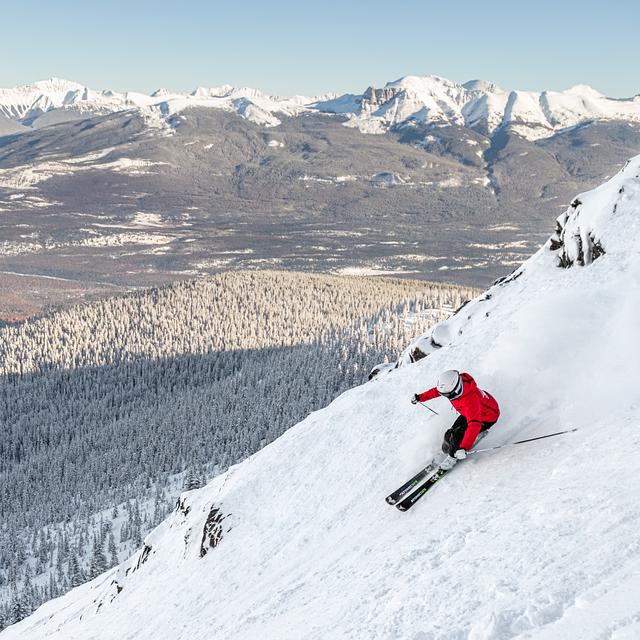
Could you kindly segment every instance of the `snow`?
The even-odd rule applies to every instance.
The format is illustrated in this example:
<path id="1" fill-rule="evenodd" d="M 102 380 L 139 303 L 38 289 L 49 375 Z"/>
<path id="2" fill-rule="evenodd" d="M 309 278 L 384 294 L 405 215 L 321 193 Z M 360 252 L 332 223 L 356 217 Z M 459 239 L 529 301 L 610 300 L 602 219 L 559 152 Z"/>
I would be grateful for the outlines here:
<path id="1" fill-rule="evenodd" d="M 343 185 L 350 182 L 363 181 L 371 182 L 376 188 L 385 188 L 403 186 L 413 186 L 414 183 L 409 182 L 411 176 L 400 176 L 396 174 L 388 173 L 380 173 L 382 174 L 364 175 L 326 176 L 327 177 L 313 176 L 306 174 L 297 178 L 302 181 L 310 181 L 328 184 L 339 185 Z"/>
<path id="2" fill-rule="evenodd" d="M 132 224 L 143 226 L 163 226 L 162 215 L 145 212 L 137 212 L 134 216 L 134 221 L 133 219 Z"/>
<path id="3" fill-rule="evenodd" d="M 531 93 L 525 92 L 515 91 L 510 93 L 505 109 L 503 119 L 503 126 L 507 123 L 512 123 L 512 130 L 520 135 L 529 139 L 535 139 L 547 137 L 553 129 L 546 121 L 545 115 L 540 105 L 540 94 Z"/>
<path id="4" fill-rule="evenodd" d="M 455 176 L 439 182 L 438 181 L 438 186 L 442 188 L 453 188 L 462 186 L 462 181 L 459 176 Z"/>
<path id="5" fill-rule="evenodd" d="M 157 162 L 141 159 L 120 158 L 111 162 L 96 163 L 95 161 L 109 154 L 113 149 L 108 149 L 102 152 L 70 159 L 50 160 L 45 160 L 0 170 L 0 187 L 14 189 L 28 189 L 36 187 L 40 183 L 48 180 L 56 176 L 62 176 L 71 175 L 75 172 L 94 170 L 109 170 L 124 173 L 131 176 L 152 174 L 151 167 L 169 164 L 164 162 Z"/>
<path id="6" fill-rule="evenodd" d="M 640 631 L 640 428 L 638 416 L 640 393 L 638 322 L 640 307 L 640 155 L 608 183 L 585 195 L 561 217 L 567 243 L 578 224 L 587 226 L 606 251 L 586 266 L 558 268 L 558 252 L 548 242 L 515 272 L 408 347 L 399 367 L 339 397 L 328 407 L 313 414 L 269 446 L 200 489 L 183 495 L 180 507 L 146 539 L 147 548 L 116 569 L 40 608 L 34 615 L 0 634 L 1 640 L 59 638 L 74 640 L 206 638 L 242 640 L 389 639 L 428 640 L 636 640 Z M 444 398 L 429 403 L 438 416 L 408 402 L 412 394 L 432 386 L 439 371 L 452 368 L 468 371 L 499 400 L 503 414 L 482 444 L 489 447 L 573 428 L 575 433 L 477 454 L 459 465 L 407 514 L 385 504 L 384 497 L 434 455 L 455 415 Z M 214 508 L 224 519 L 214 527 L 215 549 L 202 531 Z M 417 345 L 430 355 L 410 365 L 408 354 Z"/>
<path id="7" fill-rule="evenodd" d="M 413 272 L 402 269 L 391 270 L 375 267 L 346 267 L 337 271 L 342 275 L 351 276 L 370 276 L 374 277 L 405 274 Z"/>
<path id="8" fill-rule="evenodd" d="M 85 238 L 77 243 L 84 246 L 122 246 L 130 244 L 152 245 L 156 244 L 163 245 L 173 242 L 176 238 L 159 234 L 154 234 L 138 232 L 131 232 L 127 233 L 121 233 L 104 236 L 100 236 Z"/>
<path id="9" fill-rule="evenodd" d="M 356 127 L 364 133 L 385 133 L 390 127 L 410 121 L 435 124 L 457 124 L 486 130 L 490 134 L 500 128 L 510 126 L 514 132 L 530 140 L 551 136 L 563 129 L 593 120 L 628 120 L 634 122 L 640 121 L 640 99 L 617 100 L 608 98 L 585 85 L 577 86 L 563 92 L 547 92 L 541 93 L 522 91 L 505 92 L 495 85 L 480 80 L 460 85 L 438 76 L 408 76 L 386 85 L 382 91 L 391 96 L 388 101 L 373 108 L 365 104 L 359 109 L 353 106 L 361 100 L 333 101 L 326 109 L 349 116 L 348 126 Z"/>
<path id="10" fill-rule="evenodd" d="M 236 113 L 246 119 L 268 127 L 277 126 L 281 121 L 278 115 L 293 116 L 315 111 L 342 115 L 347 118 L 345 126 L 357 128 L 363 133 L 383 134 L 392 126 L 403 126 L 409 123 L 424 123 L 439 126 L 455 124 L 477 129 L 490 135 L 506 126 L 529 140 L 551 136 L 564 129 L 595 120 L 626 120 L 633 123 L 640 122 L 640 96 L 623 100 L 608 98 L 586 85 L 579 85 L 562 92 L 505 92 L 496 85 L 478 79 L 461 85 L 437 76 L 406 76 L 374 92 L 375 99 L 369 101 L 365 95 L 272 96 L 248 87 L 237 88 L 227 84 L 213 88 L 199 87 L 189 95 L 160 90 L 149 96 L 136 92 L 93 91 L 77 83 L 56 79 L 11 89 L 0 89 L 0 115 L 36 128 L 65 121 L 134 109 L 148 122 L 150 134 L 170 135 L 173 131 L 171 119 L 191 107 L 217 108 Z"/>

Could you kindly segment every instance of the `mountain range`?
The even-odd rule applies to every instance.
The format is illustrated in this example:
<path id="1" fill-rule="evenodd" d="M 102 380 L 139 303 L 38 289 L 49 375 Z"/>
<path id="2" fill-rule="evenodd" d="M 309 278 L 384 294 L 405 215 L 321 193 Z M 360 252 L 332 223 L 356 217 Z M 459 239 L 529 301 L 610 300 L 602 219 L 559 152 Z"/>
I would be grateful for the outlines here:
<path id="1" fill-rule="evenodd" d="M 36 128 L 62 122 L 130 110 L 142 114 L 150 126 L 170 126 L 174 116 L 192 107 L 210 107 L 235 112 L 247 120 L 268 126 L 282 124 L 277 115 L 293 117 L 312 112 L 339 114 L 348 118 L 345 124 L 366 133 L 385 133 L 390 127 L 424 123 L 439 126 L 460 125 L 490 136 L 508 127 L 528 140 L 544 138 L 585 122 L 621 120 L 640 123 L 640 95 L 627 99 L 610 99 L 587 86 L 579 85 L 561 92 L 504 91 L 495 84 L 477 80 L 460 85 L 438 76 L 407 76 L 380 89 L 370 87 L 361 95 L 348 94 L 340 96 L 333 94 L 310 97 L 297 95 L 288 97 L 272 96 L 251 88 L 238 88 L 227 85 L 215 88 L 199 87 L 191 93 L 173 93 L 161 88 L 150 96 L 132 92 L 94 91 L 78 83 L 57 79 L 0 91 L 0 113 L 17 126 Z"/>
<path id="2" fill-rule="evenodd" d="M 490 82 L 475 81 L 460 85 L 435 76 L 408 76 L 378 89 L 369 86 L 362 94 L 278 97 L 248 88 L 198 88 L 189 95 L 160 90 L 151 95 L 95 91 L 77 83 L 56 79 L 0 92 L 0 320 L 18 320 L 67 302 L 129 288 L 166 283 L 227 270 L 271 268 L 332 273 L 391 274 L 436 281 L 486 287 L 525 260 L 552 230 L 557 216 L 578 192 L 594 188 L 612 175 L 640 149 L 640 98 L 610 99 L 583 85 L 561 92 L 506 92 Z"/>

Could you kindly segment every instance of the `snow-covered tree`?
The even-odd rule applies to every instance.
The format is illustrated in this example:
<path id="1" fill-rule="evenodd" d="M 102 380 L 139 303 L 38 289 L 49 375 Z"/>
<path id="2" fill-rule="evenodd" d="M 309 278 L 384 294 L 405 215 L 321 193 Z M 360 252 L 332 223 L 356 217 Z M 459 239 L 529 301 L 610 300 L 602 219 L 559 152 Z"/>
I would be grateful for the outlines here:
<path id="1" fill-rule="evenodd" d="M 89 579 L 92 579 L 104 573 L 108 568 L 108 562 L 103 550 L 103 545 L 99 535 L 94 538 L 93 547 L 89 569 Z"/>
<path id="2" fill-rule="evenodd" d="M 235 273 L 143 291 L 80 306 L 0 330 L 0 603 L 10 604 L 10 585 L 22 586 L 27 562 L 34 565 L 39 590 L 55 591 L 46 571 L 53 571 L 59 594 L 87 579 L 81 561 L 91 576 L 97 536 L 103 548 L 109 540 L 108 565 L 115 562 L 110 536 L 131 551 L 142 546 L 143 536 L 173 508 L 163 491 L 169 476 L 187 470 L 188 488 L 194 488 L 278 438 L 287 429 L 352 386 L 364 382 L 373 364 L 395 360 L 411 339 L 476 293 L 472 290 L 404 280 L 358 278 L 271 272 Z M 129 504 L 125 520 L 115 504 Z M 139 500 L 145 496 L 150 508 L 141 513 Z M 34 591 L 34 607 L 45 596 Z"/>

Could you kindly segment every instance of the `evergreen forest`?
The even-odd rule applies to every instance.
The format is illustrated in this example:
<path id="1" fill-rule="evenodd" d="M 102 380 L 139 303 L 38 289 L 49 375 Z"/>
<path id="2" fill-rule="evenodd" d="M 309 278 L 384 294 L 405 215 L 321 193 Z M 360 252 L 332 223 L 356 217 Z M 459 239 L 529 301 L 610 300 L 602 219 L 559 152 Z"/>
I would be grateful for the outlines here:
<path id="1" fill-rule="evenodd" d="M 207 279 L 181 282 L 77 306 L 0 329 L 0 629 L 19 620 L 45 602 L 115 566 L 142 545 L 143 537 L 168 515 L 180 491 L 197 488 L 265 446 L 315 410 L 324 407 L 345 390 L 365 382 L 373 365 L 394 361 L 411 340 L 480 292 L 474 289 L 399 279 L 257 271 L 224 273 Z"/>

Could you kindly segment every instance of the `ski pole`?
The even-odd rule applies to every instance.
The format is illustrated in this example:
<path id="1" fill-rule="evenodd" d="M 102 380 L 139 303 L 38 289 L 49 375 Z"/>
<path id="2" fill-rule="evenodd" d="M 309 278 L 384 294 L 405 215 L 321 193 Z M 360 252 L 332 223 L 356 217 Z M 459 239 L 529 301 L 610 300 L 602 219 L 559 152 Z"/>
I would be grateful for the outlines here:
<path id="1" fill-rule="evenodd" d="M 436 415 L 440 415 L 439 414 L 429 407 L 421 402 L 419 404 L 430 411 Z"/>
<path id="2" fill-rule="evenodd" d="M 575 428 L 573 429 L 567 430 L 542 436 L 505 444 L 489 448 L 482 449 L 478 450 L 470 450 L 467 454 L 484 452 L 491 451 L 514 445 L 520 444 L 542 439 L 556 436 L 577 431 L 579 429 Z"/>

